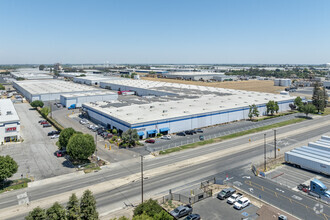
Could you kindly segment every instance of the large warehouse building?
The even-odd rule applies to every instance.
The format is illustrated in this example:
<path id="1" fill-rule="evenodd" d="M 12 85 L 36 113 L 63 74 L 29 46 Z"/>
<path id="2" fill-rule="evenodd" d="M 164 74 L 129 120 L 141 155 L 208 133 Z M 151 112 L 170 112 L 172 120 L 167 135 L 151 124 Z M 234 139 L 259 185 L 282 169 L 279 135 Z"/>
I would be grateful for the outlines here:
<path id="1" fill-rule="evenodd" d="M 100 92 L 102 89 L 97 88 L 65 81 L 57 80 L 31 80 L 27 81 L 19 81 L 13 82 L 13 87 L 19 91 L 27 100 L 31 102 L 36 100 L 47 101 L 56 100 L 60 100 L 60 95 L 67 94 L 79 93 L 94 92 Z"/>
<path id="2" fill-rule="evenodd" d="M 18 115 L 11 100 L 9 99 L 0 99 L 0 144 L 2 145 L 3 143 L 17 141 L 20 137 L 20 120 Z"/>
<path id="3" fill-rule="evenodd" d="M 23 78 L 27 80 L 31 80 L 46 79 L 53 79 L 53 76 L 48 73 L 50 72 L 44 71 L 40 71 L 39 69 L 35 68 L 21 68 L 23 69 L 18 69 L 15 71 L 11 72 L 11 76 L 16 79 L 19 78 Z"/>
<path id="4" fill-rule="evenodd" d="M 121 80 L 124 78 L 116 77 L 102 76 L 98 75 L 94 75 L 92 76 L 78 77 L 74 77 L 73 80 L 73 82 L 82 84 L 91 85 L 99 85 L 101 81 L 117 80 Z"/>
<path id="5" fill-rule="evenodd" d="M 166 96 L 168 100 L 143 104 L 133 104 L 125 106 L 115 105 L 105 102 L 89 103 L 83 104 L 83 108 L 94 121 L 109 128 L 115 128 L 122 132 L 130 128 L 137 129 L 140 137 L 152 137 L 159 133 L 167 134 L 225 123 L 244 119 L 248 119 L 249 105 L 256 104 L 259 110 L 260 114 L 266 114 L 266 103 L 271 100 L 278 102 L 280 112 L 289 110 L 289 104 L 293 102 L 294 97 L 271 94 L 218 88 L 171 83 L 140 80 L 119 80 L 115 81 L 101 83 L 101 87 L 117 90 L 128 90 L 135 91 L 137 95 L 142 95 Z"/>
<path id="6" fill-rule="evenodd" d="M 75 107 L 81 107 L 83 103 L 93 102 L 100 101 L 108 101 L 117 100 L 118 98 L 118 93 L 114 92 L 107 91 L 103 91 L 101 92 L 96 92 L 82 93 L 66 94 L 60 95 L 60 102 L 64 107 L 68 107 L 74 104 L 77 106 Z"/>

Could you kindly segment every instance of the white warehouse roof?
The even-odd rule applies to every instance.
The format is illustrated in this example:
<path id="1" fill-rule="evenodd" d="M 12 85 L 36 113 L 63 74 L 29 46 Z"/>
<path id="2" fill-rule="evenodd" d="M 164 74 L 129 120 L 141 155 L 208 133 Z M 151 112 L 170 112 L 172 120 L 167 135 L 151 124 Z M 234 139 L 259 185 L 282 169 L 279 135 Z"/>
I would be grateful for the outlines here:
<path id="1" fill-rule="evenodd" d="M 9 99 L 0 99 L 0 123 L 4 123 L 9 122 L 18 121 L 20 120 L 18 115 L 14 107 L 13 102 Z"/>
<path id="2" fill-rule="evenodd" d="M 66 98 L 82 97 L 91 96 L 96 96 L 101 95 L 99 96 L 106 95 L 117 95 L 117 93 L 116 92 L 108 91 L 103 91 L 97 92 L 98 91 L 94 92 L 80 93 L 66 94 L 60 95 Z"/>

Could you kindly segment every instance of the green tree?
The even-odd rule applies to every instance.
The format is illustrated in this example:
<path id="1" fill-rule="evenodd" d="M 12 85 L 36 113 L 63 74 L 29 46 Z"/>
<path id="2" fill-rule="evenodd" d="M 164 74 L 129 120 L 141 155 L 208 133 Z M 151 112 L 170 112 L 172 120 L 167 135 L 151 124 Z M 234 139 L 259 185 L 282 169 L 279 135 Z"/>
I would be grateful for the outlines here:
<path id="1" fill-rule="evenodd" d="M 275 102 L 274 107 L 275 112 L 278 113 L 279 109 L 279 107 L 278 102 Z"/>
<path id="2" fill-rule="evenodd" d="M 145 213 L 142 213 L 144 214 L 134 216 L 132 219 L 133 220 L 155 220 L 153 219 L 155 218 L 151 217 Z"/>
<path id="3" fill-rule="evenodd" d="M 117 218 L 119 219 L 116 218 L 112 219 L 109 220 L 126 220 L 130 220 L 130 219 L 124 216 L 121 217 Z"/>
<path id="4" fill-rule="evenodd" d="M 68 202 L 66 207 L 67 211 L 67 219 L 70 220 L 80 220 L 80 208 L 78 199 L 76 195 L 75 194 L 71 194 L 73 195 L 69 198 L 69 202 Z"/>
<path id="5" fill-rule="evenodd" d="M 48 219 L 55 220 L 64 220 L 68 219 L 66 217 L 66 211 L 63 207 L 62 205 L 61 205 L 57 202 L 55 202 L 46 212 Z"/>
<path id="6" fill-rule="evenodd" d="M 41 109 L 44 105 L 44 103 L 40 100 L 36 100 L 30 103 L 30 105 L 34 108 L 40 107 Z"/>
<path id="7" fill-rule="evenodd" d="M 118 133 L 116 129 L 112 129 L 112 134 L 116 135 Z"/>
<path id="8" fill-rule="evenodd" d="M 170 214 L 163 210 L 161 212 L 156 214 L 153 218 L 155 220 L 173 220 L 173 218 Z"/>
<path id="9" fill-rule="evenodd" d="M 253 106 L 253 115 L 257 117 L 259 117 L 260 114 L 258 108 L 255 104 L 251 105 Z"/>
<path id="10" fill-rule="evenodd" d="M 50 108 L 49 107 L 45 107 L 40 110 L 41 115 L 42 115 L 46 118 L 50 112 Z"/>
<path id="11" fill-rule="evenodd" d="M 45 69 L 45 65 L 39 65 L 39 70 L 41 70 L 41 71 Z"/>
<path id="12" fill-rule="evenodd" d="M 70 139 L 76 132 L 73 128 L 69 127 L 71 128 L 66 128 L 61 131 L 59 139 L 59 146 L 60 144 L 59 148 L 61 149 L 66 148 Z"/>
<path id="13" fill-rule="evenodd" d="M 250 119 L 251 121 L 254 115 L 253 114 L 253 109 L 252 105 L 249 105 L 249 111 L 248 116 Z"/>
<path id="14" fill-rule="evenodd" d="M 276 109 L 276 106 L 274 101 L 272 100 L 270 100 L 266 105 L 266 106 L 267 111 L 266 109 L 268 115 L 270 112 L 272 116 L 273 115 Z"/>
<path id="15" fill-rule="evenodd" d="M 16 162 L 8 155 L 6 156 L 0 156 L 0 182 L 4 181 L 5 180 L 10 177 L 17 172 L 18 166 Z"/>
<path id="16" fill-rule="evenodd" d="M 303 111 L 306 115 L 307 118 L 308 116 L 308 114 L 313 113 L 316 111 L 316 107 L 312 104 L 307 104 L 303 106 L 302 109 L 302 113 Z"/>
<path id="17" fill-rule="evenodd" d="M 135 129 L 129 129 L 123 133 L 122 136 L 123 143 L 125 143 L 129 146 L 135 146 L 137 141 L 139 140 L 139 135 L 138 137 L 137 130 Z"/>
<path id="18" fill-rule="evenodd" d="M 67 146 L 67 151 L 71 158 L 75 159 L 76 160 L 84 160 L 86 159 L 94 153 L 96 149 L 96 146 L 93 138 L 94 137 L 89 134 L 76 134 L 71 137 Z"/>
<path id="19" fill-rule="evenodd" d="M 0 90 L 5 90 L 5 88 L 1 83 L 0 86 Z"/>
<path id="20" fill-rule="evenodd" d="M 83 194 L 80 204 L 81 215 L 81 219 L 84 220 L 97 220 L 98 218 L 98 213 L 96 210 L 96 202 L 94 197 L 91 191 L 90 190 L 86 190 Z"/>
<path id="21" fill-rule="evenodd" d="M 30 212 L 29 211 L 29 215 L 24 218 L 27 220 L 46 220 L 47 218 L 47 216 L 45 210 L 41 208 L 39 206 L 35 208 Z"/>
<path id="22" fill-rule="evenodd" d="M 144 213 L 151 217 L 153 217 L 157 214 L 161 212 L 163 210 L 161 206 L 155 200 L 149 199 L 149 200 L 143 203 L 138 205 L 134 210 L 134 216 L 142 215 Z"/>
<path id="23" fill-rule="evenodd" d="M 321 88 L 318 83 L 315 83 L 314 86 L 312 100 L 313 105 L 315 106 L 319 114 L 320 111 L 324 111 L 324 109 L 326 106 L 326 102 L 328 98 L 327 95 L 325 97 L 326 92 L 323 91 L 324 88 Z"/>
<path id="24" fill-rule="evenodd" d="M 294 101 L 294 105 L 297 107 L 298 111 L 302 112 L 300 111 L 302 111 L 303 104 L 302 100 L 300 96 L 296 97 Z"/>

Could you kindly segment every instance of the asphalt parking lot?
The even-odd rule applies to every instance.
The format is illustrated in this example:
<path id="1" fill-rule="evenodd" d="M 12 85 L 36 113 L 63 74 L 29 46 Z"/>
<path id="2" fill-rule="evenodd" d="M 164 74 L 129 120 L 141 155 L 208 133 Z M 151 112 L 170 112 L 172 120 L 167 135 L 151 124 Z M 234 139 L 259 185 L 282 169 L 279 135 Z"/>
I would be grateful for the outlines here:
<path id="1" fill-rule="evenodd" d="M 196 213 L 200 215 L 203 220 L 228 219 L 239 220 L 243 218 L 256 219 L 257 217 L 256 213 L 259 208 L 252 204 L 241 210 L 237 210 L 233 208 L 233 205 L 231 205 L 227 204 L 227 200 L 220 200 L 214 197 L 211 197 L 198 202 L 193 205 L 193 213 Z"/>
<path id="2" fill-rule="evenodd" d="M 37 122 L 42 119 L 37 110 L 32 110 L 28 103 L 23 103 L 19 104 L 15 104 L 15 108 L 21 120 L 21 135 L 24 140 L 22 143 L 11 143 L 0 146 L 0 155 L 8 155 L 12 156 L 19 166 L 18 171 L 11 179 L 16 179 L 21 177 L 22 173 L 24 177 L 29 176 L 33 176 L 35 180 L 43 179 L 69 173 L 75 171 L 72 165 L 64 158 L 57 158 L 53 153 L 58 149 L 55 144 L 57 139 L 51 140 L 47 133 L 55 129 L 51 127 L 44 128 Z"/>
<path id="3" fill-rule="evenodd" d="M 271 180 L 281 185 L 287 186 L 287 187 L 292 189 L 293 190 L 297 190 L 298 185 L 303 183 L 307 185 L 310 185 L 310 180 L 316 178 L 320 180 L 329 188 L 330 186 L 330 179 L 327 177 L 320 174 L 299 168 L 294 167 L 290 165 L 283 165 L 271 171 L 266 174 L 267 179 Z"/>

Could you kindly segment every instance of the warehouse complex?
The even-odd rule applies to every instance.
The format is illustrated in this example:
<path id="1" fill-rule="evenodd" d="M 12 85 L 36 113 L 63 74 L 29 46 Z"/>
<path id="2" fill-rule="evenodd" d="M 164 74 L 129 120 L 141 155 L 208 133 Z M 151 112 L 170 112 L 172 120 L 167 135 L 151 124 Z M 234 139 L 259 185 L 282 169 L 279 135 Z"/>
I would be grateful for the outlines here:
<path id="1" fill-rule="evenodd" d="M 159 133 L 167 134 L 225 123 L 244 119 L 248 119 L 249 105 L 256 104 L 261 115 L 266 114 L 266 103 L 271 100 L 278 102 L 280 112 L 289 110 L 289 104 L 293 102 L 294 97 L 264 93 L 210 87 L 180 84 L 176 83 L 159 82 L 143 80 L 113 80 L 99 83 L 102 88 L 121 91 L 128 90 L 133 91 L 139 96 L 161 96 L 162 100 L 148 103 L 125 105 L 118 105 L 117 103 L 105 102 L 87 103 L 83 104 L 83 108 L 88 114 L 92 120 L 109 128 L 115 128 L 122 132 L 130 128 L 137 129 L 141 138 L 152 137 Z"/>
<path id="2" fill-rule="evenodd" d="M 11 72 L 11 76 L 16 79 L 19 78 L 23 78 L 27 80 L 31 80 L 46 79 L 53 79 L 53 76 L 48 73 L 50 72 L 44 71 L 40 71 L 39 69 L 33 68 L 24 68 L 20 69 L 16 69 L 18 70 L 16 71 Z"/>
<path id="3" fill-rule="evenodd" d="M 60 102 L 64 107 L 68 107 L 74 104 L 77 106 L 75 107 L 81 107 L 83 103 L 93 102 L 98 101 L 106 101 L 117 100 L 118 98 L 118 93 L 114 92 L 106 91 L 102 91 L 100 92 L 78 93 L 70 94 L 66 94 L 60 95 Z"/>
<path id="4" fill-rule="evenodd" d="M 31 80 L 27 81 L 19 81 L 13 82 L 13 87 L 19 91 L 27 100 L 31 102 L 37 100 L 45 101 L 56 100 L 60 100 L 60 95 L 67 94 L 77 93 L 92 92 L 98 92 L 103 89 L 101 89 L 84 85 L 77 84 L 75 83 L 58 80 Z"/>
<path id="5" fill-rule="evenodd" d="M 0 99 L 0 144 L 2 144 L 8 142 L 17 141 L 20 137 L 20 120 L 12 102 L 10 99 Z"/>

